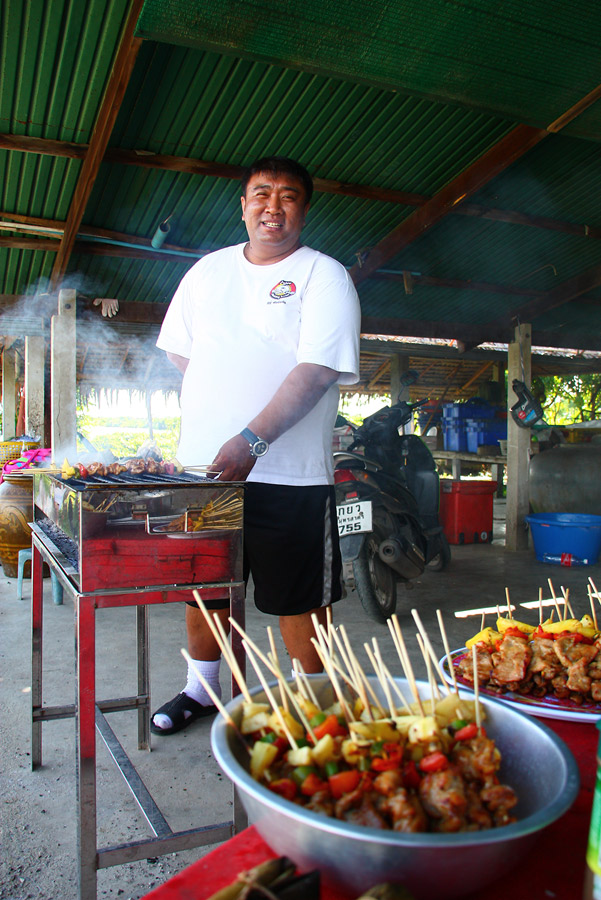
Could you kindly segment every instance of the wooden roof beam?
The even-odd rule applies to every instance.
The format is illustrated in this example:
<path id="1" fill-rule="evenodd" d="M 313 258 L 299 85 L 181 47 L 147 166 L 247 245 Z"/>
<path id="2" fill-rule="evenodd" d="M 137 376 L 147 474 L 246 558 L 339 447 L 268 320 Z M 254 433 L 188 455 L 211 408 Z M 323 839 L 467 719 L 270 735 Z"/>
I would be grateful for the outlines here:
<path id="1" fill-rule="evenodd" d="M 437 338 L 457 341 L 465 346 L 471 343 L 475 346 L 485 343 L 507 343 L 511 340 L 513 328 L 508 321 L 498 321 L 484 325 L 475 326 L 464 323 L 439 321 L 421 321 L 413 319 L 364 317 L 361 321 L 361 334 L 365 334 L 427 338 Z M 554 330 L 546 331 L 532 327 L 532 343 L 541 346 L 562 349 L 566 347 L 565 336 Z M 595 337 L 589 333 L 580 340 L 572 335 L 569 338 L 571 350 L 601 350 L 601 335 Z"/>
<path id="2" fill-rule="evenodd" d="M 465 199 L 472 195 L 529 150 L 549 135 L 545 130 L 523 125 L 518 125 L 481 157 L 447 184 L 441 191 L 412 213 L 371 249 L 365 259 L 351 268 L 351 276 L 357 285 L 374 274 L 376 270 L 436 224 Z"/>
<path id="3" fill-rule="evenodd" d="M 107 148 L 104 158 L 106 162 L 213 177 L 222 177 L 238 180 L 242 172 L 242 167 L 189 158 L 159 154 L 144 150 L 132 150 L 116 148 Z M 506 210 L 473 203 L 461 203 L 452 213 L 559 232 L 601 240 L 601 228 L 553 219 L 548 217 L 528 215 L 514 210 Z M 429 201 L 432 197 L 412 192 L 383 189 L 372 186 L 340 182 L 332 180 L 316 178 L 314 182 L 316 191 L 380 201 L 413 207 L 418 207 Z M 89 145 L 6 134 L 0 134 L 0 149 L 42 154 L 69 158 L 84 159 Z M 19 220 L 15 214 L 3 213 L 5 217 L 11 216 L 15 221 Z"/>
<path id="4" fill-rule="evenodd" d="M 53 267 L 50 280 L 52 289 L 56 289 L 66 269 L 86 207 L 90 195 L 106 150 L 113 127 L 126 90 L 142 40 L 133 35 L 143 4 L 143 0 L 132 0 L 115 60 L 94 128 L 88 150 L 82 164 L 78 180 L 73 195 L 59 249 Z"/>
<path id="5" fill-rule="evenodd" d="M 601 266 L 595 266 L 573 277 L 545 294 L 543 298 L 529 302 L 518 308 L 511 313 L 511 320 L 518 319 L 523 322 L 529 322 L 553 309 L 570 302 L 585 293 L 601 285 Z"/>
<path id="6" fill-rule="evenodd" d="M 545 129 L 537 129 L 520 123 L 471 165 L 452 180 L 427 202 L 410 215 L 379 242 L 366 257 L 352 267 L 351 276 L 357 285 L 367 279 L 383 264 L 436 224 L 464 200 L 469 197 L 552 133 L 557 133 L 601 97 L 601 85 L 599 85 L 553 122 Z"/>

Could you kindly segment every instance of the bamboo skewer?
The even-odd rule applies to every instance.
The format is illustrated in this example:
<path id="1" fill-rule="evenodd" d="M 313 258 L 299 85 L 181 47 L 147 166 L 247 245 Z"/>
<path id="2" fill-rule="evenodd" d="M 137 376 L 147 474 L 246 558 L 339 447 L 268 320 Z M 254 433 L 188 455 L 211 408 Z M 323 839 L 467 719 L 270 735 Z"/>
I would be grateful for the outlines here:
<path id="1" fill-rule="evenodd" d="M 250 647 L 260 660 L 277 680 L 281 697 L 287 700 L 282 699 L 282 705 L 287 713 L 289 713 L 288 697 L 293 705 L 297 714 L 301 720 L 303 725 L 316 744 L 317 740 L 306 716 L 297 701 L 293 691 L 287 682 L 282 672 L 276 657 L 275 659 L 271 659 L 262 652 L 240 625 L 230 618 L 230 622 L 234 625 L 242 637 L 245 648 Z"/>
<path id="2" fill-rule="evenodd" d="M 310 682 L 299 659 L 293 659 L 293 667 L 300 677 L 299 681 L 303 686 L 307 693 L 310 700 L 321 710 L 321 707 L 313 690 Z"/>
<path id="3" fill-rule="evenodd" d="M 411 714 L 412 710 L 407 701 L 399 686 L 397 685 L 395 680 L 387 666 L 383 663 L 383 669 L 384 673 L 390 684 L 390 685 L 397 695 L 407 713 Z"/>
<path id="4" fill-rule="evenodd" d="M 389 707 L 389 715 L 394 718 L 397 714 L 392 699 L 385 675 L 380 669 L 379 663 L 374 654 L 369 644 L 366 641 L 363 645 L 366 653 L 383 692 Z M 383 719 L 385 716 L 384 712 Z"/>
<path id="5" fill-rule="evenodd" d="M 433 676 L 431 661 L 425 647 L 421 634 L 417 633 L 416 636 L 416 642 L 417 642 L 423 657 L 425 663 L 430 692 L 431 715 L 435 714 L 436 703 L 435 690 L 436 687 Z"/>
<path id="6" fill-rule="evenodd" d="M 509 619 L 513 619 L 512 610 L 509 591 L 508 587 L 505 587 L 505 591 L 507 607 L 507 616 Z"/>
<path id="7" fill-rule="evenodd" d="M 317 639 L 312 637 L 311 641 L 314 646 L 326 673 L 330 679 L 333 688 L 342 709 L 344 715 L 348 722 L 352 722 L 354 718 L 342 691 L 339 684 L 335 669 L 329 656 Z"/>
<path id="8" fill-rule="evenodd" d="M 422 638 L 425 646 L 429 654 L 434 668 L 441 682 L 449 695 L 451 691 L 440 668 L 437 656 L 433 648 L 428 635 L 421 621 L 421 619 L 417 610 L 413 609 L 412 611 L 412 615 Z"/>
<path id="9" fill-rule="evenodd" d="M 591 612 L 592 617 L 594 625 L 596 631 L 598 631 L 598 625 L 595 606 L 591 590 L 590 583 L 588 589 L 588 593 Z"/>
<path id="10" fill-rule="evenodd" d="M 352 648 L 344 625 L 340 625 L 339 630 L 341 635 L 351 663 L 359 681 L 371 697 L 374 704 L 379 713 L 384 717 L 384 710 L 379 700 L 357 658 Z M 373 719 L 370 705 L 369 705 L 369 714 Z"/>
<path id="11" fill-rule="evenodd" d="M 271 690 L 265 679 L 263 674 L 248 643 L 243 639 L 243 646 L 268 699 L 270 704 L 287 739 L 293 749 L 298 750 L 298 745 L 288 726 Z"/>
<path id="12" fill-rule="evenodd" d="M 446 657 L 450 675 L 452 679 L 455 694 L 458 694 L 458 687 L 455 670 L 453 664 L 446 631 L 443 620 L 441 610 L 437 608 L 437 617 Z"/>
<path id="13" fill-rule="evenodd" d="M 417 687 L 413 670 L 399 623 L 395 613 L 391 618 L 392 623 L 398 642 L 398 647 L 397 649 L 400 653 L 400 658 L 402 666 L 410 686 L 411 691 L 421 715 L 425 715 L 421 699 Z"/>
<path id="14" fill-rule="evenodd" d="M 542 593 L 542 587 L 539 587 L 539 593 L 538 597 L 539 605 L 539 626 L 542 625 L 543 619 Z"/>
<path id="15" fill-rule="evenodd" d="M 570 615 L 572 618 L 576 618 L 572 607 L 569 600 L 569 588 L 561 588 L 564 599 L 565 610 L 564 613 L 564 618 L 567 618 L 567 610 L 569 610 Z"/>
<path id="16" fill-rule="evenodd" d="M 559 620 L 562 620 L 561 610 L 557 602 L 557 598 L 555 592 L 551 579 L 549 577 L 548 582 L 549 586 L 557 615 Z"/>
<path id="17" fill-rule="evenodd" d="M 276 647 L 272 627 L 267 625 L 267 631 L 271 652 L 275 666 L 280 670 L 280 666 Z M 289 705 L 287 693 L 280 683 L 280 696 L 282 704 L 286 712 L 289 712 Z"/>
<path id="18" fill-rule="evenodd" d="M 226 662 L 229 666 L 240 689 L 246 701 L 250 703 L 252 700 L 246 683 L 228 640 L 219 617 L 216 615 L 212 618 L 201 597 L 197 590 L 193 590 L 194 599 L 203 615 L 221 652 Z"/>
<path id="19" fill-rule="evenodd" d="M 354 689 L 359 697 L 368 717 L 373 721 L 373 715 L 369 701 L 364 680 L 356 659 L 352 657 L 349 646 L 344 646 L 344 638 L 342 633 L 338 634 L 336 629 L 332 629 L 332 635 L 349 674 L 352 680 Z"/>
<path id="20" fill-rule="evenodd" d="M 393 702 L 392 695 L 389 682 L 386 676 L 384 665 L 379 645 L 377 639 L 373 636 L 372 641 L 374 656 L 377 661 L 378 669 L 382 686 L 388 705 L 391 717 L 395 716 L 397 712 L 396 708 Z"/>
<path id="21" fill-rule="evenodd" d="M 481 716 L 479 700 L 479 678 L 477 664 L 477 659 L 476 646 L 472 644 L 472 661 L 473 667 L 474 689 L 474 697 L 476 725 L 479 731 L 481 727 Z"/>

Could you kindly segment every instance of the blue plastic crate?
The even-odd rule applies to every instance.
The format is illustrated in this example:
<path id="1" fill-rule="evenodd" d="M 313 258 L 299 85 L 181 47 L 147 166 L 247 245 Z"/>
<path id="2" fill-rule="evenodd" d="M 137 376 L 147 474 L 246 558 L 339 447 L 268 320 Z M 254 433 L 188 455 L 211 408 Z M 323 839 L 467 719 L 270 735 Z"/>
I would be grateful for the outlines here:
<path id="1" fill-rule="evenodd" d="M 455 425 L 450 425 L 446 422 L 443 426 L 444 448 L 446 450 L 466 452 L 467 448 L 467 443 L 466 432 L 462 421 Z"/>
<path id="2" fill-rule="evenodd" d="M 464 420 L 470 418 L 494 418 L 497 412 L 497 408 L 488 404 L 487 402 L 479 398 L 473 398 L 463 403 L 457 403 L 443 404 L 443 418 L 446 423 L 456 419 Z"/>
<path id="3" fill-rule="evenodd" d="M 478 446 L 487 445 L 496 445 L 498 441 L 507 439 L 507 421 L 503 419 L 465 419 L 466 443 L 468 452 L 477 453 Z"/>

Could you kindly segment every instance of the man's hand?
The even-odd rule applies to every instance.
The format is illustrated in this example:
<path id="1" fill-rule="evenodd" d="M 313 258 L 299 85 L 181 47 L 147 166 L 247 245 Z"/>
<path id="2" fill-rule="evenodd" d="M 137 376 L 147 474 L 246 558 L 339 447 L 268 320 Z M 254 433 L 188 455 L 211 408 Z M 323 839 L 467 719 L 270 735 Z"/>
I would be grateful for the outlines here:
<path id="1" fill-rule="evenodd" d="M 115 298 L 96 298 L 93 302 L 94 307 L 100 305 L 103 318 L 104 317 L 113 317 L 119 311 L 119 301 Z"/>
<path id="2" fill-rule="evenodd" d="M 224 481 L 245 481 L 256 462 L 256 458 L 251 455 L 248 441 L 240 435 L 236 435 L 225 443 L 218 452 L 209 469 L 208 474 L 220 473 L 217 480 Z"/>

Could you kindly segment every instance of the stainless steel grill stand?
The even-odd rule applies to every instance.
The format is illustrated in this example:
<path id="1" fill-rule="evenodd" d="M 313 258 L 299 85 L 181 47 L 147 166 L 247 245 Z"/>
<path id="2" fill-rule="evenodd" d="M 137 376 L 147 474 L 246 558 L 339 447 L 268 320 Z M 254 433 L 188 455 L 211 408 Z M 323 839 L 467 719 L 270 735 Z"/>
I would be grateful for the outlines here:
<path id="1" fill-rule="evenodd" d="M 205 600 L 229 596 L 231 617 L 245 627 L 244 585 L 242 581 L 214 584 L 180 585 L 163 585 L 150 588 L 80 593 L 61 564 L 61 555 L 37 525 L 32 524 L 32 770 L 42 766 L 42 724 L 50 720 L 74 717 L 76 725 L 76 766 L 80 900 L 97 900 L 97 873 L 99 869 L 227 840 L 247 824 L 243 808 L 234 789 L 232 820 L 179 832 L 173 832 L 109 725 L 105 713 L 120 710 L 138 710 L 138 749 L 150 750 L 149 642 L 148 605 L 182 601 L 184 593 L 196 586 Z M 43 655 L 43 564 L 45 560 L 74 603 L 76 639 L 75 657 L 76 687 L 75 705 L 44 707 L 42 693 Z M 118 699 L 97 700 L 95 680 L 95 609 L 136 606 L 137 656 L 137 695 Z M 101 848 L 97 847 L 96 730 L 100 734 L 145 817 L 154 836 L 147 840 Z M 238 633 L 232 628 L 232 646 L 241 669 L 245 674 L 245 656 Z M 232 679 L 232 694 L 239 692 Z"/>

